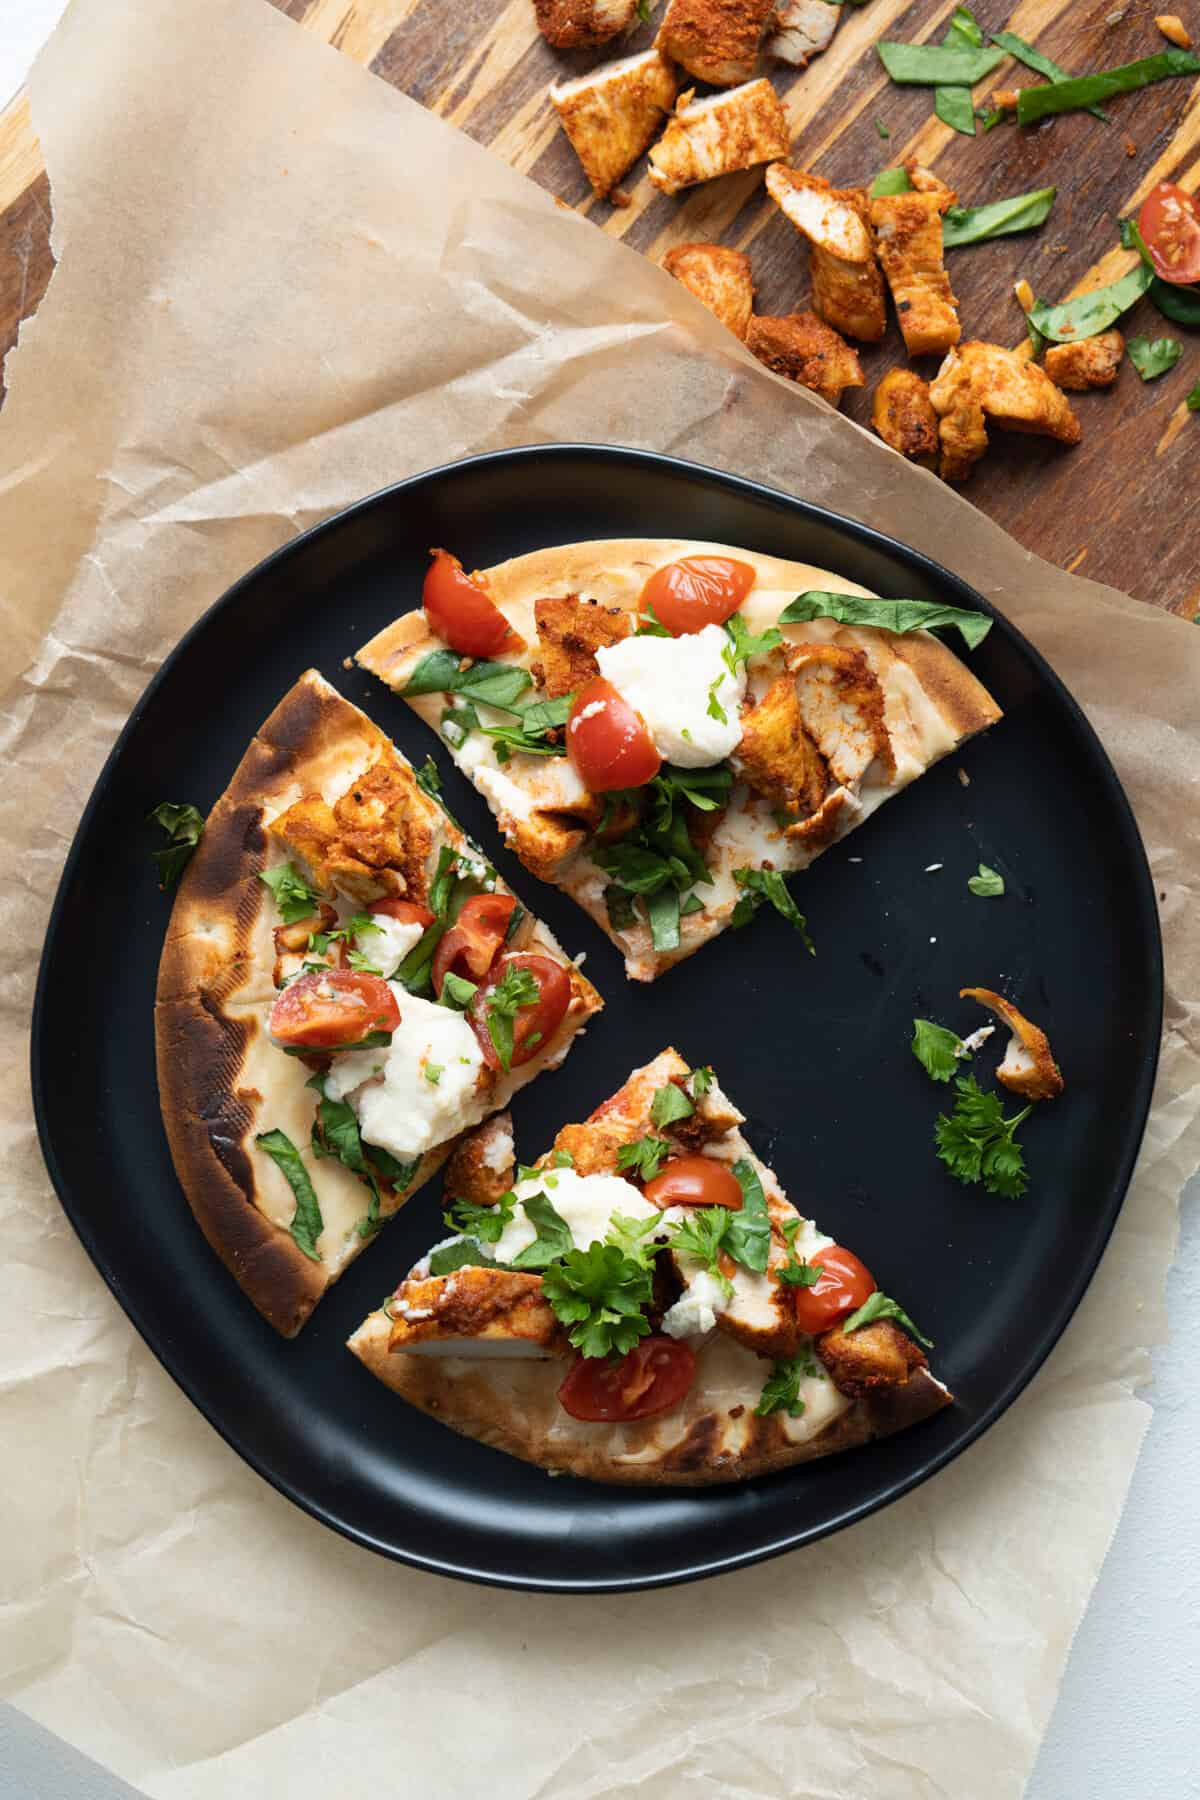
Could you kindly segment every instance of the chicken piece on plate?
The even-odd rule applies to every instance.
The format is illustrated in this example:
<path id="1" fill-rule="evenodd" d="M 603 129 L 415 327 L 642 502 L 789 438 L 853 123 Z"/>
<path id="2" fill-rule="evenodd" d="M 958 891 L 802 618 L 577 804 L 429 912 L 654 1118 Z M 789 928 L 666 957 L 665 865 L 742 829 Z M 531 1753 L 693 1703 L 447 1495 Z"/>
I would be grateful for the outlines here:
<path id="1" fill-rule="evenodd" d="M 786 115 L 769 81 L 760 79 L 696 101 L 692 89 L 682 95 L 661 139 L 650 152 L 649 180 L 668 195 L 692 184 L 788 156 L 789 138 Z"/>
<path id="2" fill-rule="evenodd" d="M 746 337 L 747 348 L 770 370 L 814 391 L 836 408 L 845 389 L 865 385 L 858 355 L 839 334 L 810 311 L 779 317 L 753 316 Z"/>
<path id="3" fill-rule="evenodd" d="M 585 75 L 553 86 L 549 94 L 565 131 L 597 196 L 605 199 L 649 145 L 677 96 L 680 81 L 670 62 L 655 47 L 642 53 L 595 69 Z"/>
<path id="4" fill-rule="evenodd" d="M 938 424 L 939 456 L 937 472 L 944 481 L 953 484 L 962 483 L 968 478 L 975 465 L 987 451 L 989 442 L 982 407 L 966 393 L 955 397 L 940 416 Z"/>
<path id="5" fill-rule="evenodd" d="M 952 204 L 957 198 L 955 191 L 935 173 L 914 159 L 905 162 L 904 167 L 913 189 L 919 192 L 945 196 L 947 205 Z"/>
<path id="6" fill-rule="evenodd" d="M 843 645 L 801 642 L 787 651 L 788 672 L 796 687 L 802 721 L 838 783 L 848 786 L 860 781 L 876 759 L 888 778 L 895 772 L 895 761 L 885 720 L 883 691 L 863 651 Z"/>
<path id="7" fill-rule="evenodd" d="M 305 880 L 324 893 L 340 890 L 360 901 L 425 889 L 426 863 L 432 849 L 433 833 L 412 770 L 388 756 L 368 768 L 332 806 L 318 794 L 305 795 L 270 823 L 269 834 L 298 865 Z"/>
<path id="8" fill-rule="evenodd" d="M 1125 347 L 1124 337 L 1119 330 L 1113 329 L 1079 342 L 1052 345 L 1047 348 L 1044 360 L 1045 373 L 1056 386 L 1063 390 L 1078 391 L 1111 387 L 1116 380 Z"/>
<path id="9" fill-rule="evenodd" d="M 829 0 L 779 0 L 765 45 L 767 55 L 799 69 L 805 68 L 812 57 L 824 51 L 832 40 L 840 21 L 842 6 Z"/>
<path id="10" fill-rule="evenodd" d="M 929 384 L 913 371 L 905 368 L 894 368 L 883 377 L 875 392 L 872 411 L 872 425 L 882 439 L 902 456 L 930 469 L 935 467 L 939 448 L 938 417 L 930 398 Z"/>
<path id="11" fill-rule="evenodd" d="M 930 387 L 931 400 L 940 417 L 965 398 L 975 401 L 989 421 L 1009 430 L 1052 437 L 1068 445 L 1080 442 L 1081 427 L 1066 398 L 1042 368 L 1001 346 L 972 339 L 949 352 Z"/>
<path id="12" fill-rule="evenodd" d="M 797 816 L 809 817 L 820 807 L 829 786 L 828 770 L 819 751 L 803 725 L 796 682 L 789 673 L 779 676 L 756 703 L 741 714 L 742 734 L 733 760 L 738 774 L 756 791 Z"/>
<path id="13" fill-rule="evenodd" d="M 1040 1101 L 1055 1098 L 1062 1092 L 1065 1085 L 1045 1032 L 1002 996 L 985 988 L 960 989 L 960 997 L 972 998 L 989 1010 L 1007 1026 L 1012 1035 L 1003 1060 L 997 1070 L 997 1079 L 1009 1090 L 1030 1101 Z"/>
<path id="14" fill-rule="evenodd" d="M 753 76 L 760 39 L 775 0 L 670 0 L 655 42 L 658 47 L 697 79 L 713 85 L 731 85 L 749 80 Z"/>
<path id="15" fill-rule="evenodd" d="M 418 1264 L 397 1289 L 386 1310 L 392 1321 L 388 1352 L 452 1355 L 461 1354 L 540 1359 L 571 1354 L 566 1334 L 543 1295 L 540 1275 L 497 1268 L 467 1266 L 437 1277 L 420 1273 L 427 1264 Z"/>
<path id="16" fill-rule="evenodd" d="M 633 28 L 638 16 L 638 0 L 534 0 L 534 8 L 539 31 L 551 46 L 558 49 L 570 49 L 582 46 L 597 46 Z"/>
<path id="17" fill-rule="evenodd" d="M 944 265 L 942 215 L 951 200 L 950 192 L 906 192 L 893 195 L 878 195 L 869 202 L 879 257 L 894 301 L 905 344 L 910 356 L 943 353 L 957 343 L 962 335 L 956 303 Z"/>
<path id="18" fill-rule="evenodd" d="M 766 187 L 773 201 L 810 244 L 810 268 L 814 308 L 825 321 L 839 331 L 866 342 L 879 342 L 886 330 L 885 292 L 871 234 L 867 192 L 863 188 L 836 189 L 820 178 L 776 162 L 767 170 Z"/>
<path id="19" fill-rule="evenodd" d="M 744 253 L 725 246 L 705 243 L 690 243 L 673 248 L 663 257 L 663 268 L 683 285 L 736 336 L 744 341 L 752 312 L 754 291 L 751 263 Z"/>
<path id="20" fill-rule="evenodd" d="M 575 594 L 537 599 L 534 610 L 539 642 L 539 660 L 533 664 L 533 674 L 541 680 L 545 698 L 556 698 L 573 692 L 600 674 L 595 652 L 625 639 L 633 629 L 631 615 L 621 607 L 608 607 Z"/>
<path id="21" fill-rule="evenodd" d="M 817 1354 L 840 1390 L 857 1398 L 869 1396 L 873 1390 L 906 1383 L 914 1372 L 928 1368 L 927 1358 L 913 1339 L 890 1320 L 880 1320 L 847 1333 L 838 1327 L 821 1335 L 816 1341 Z"/>
<path id="22" fill-rule="evenodd" d="M 445 1195 L 479 1205 L 493 1205 L 511 1188 L 515 1165 L 515 1154 L 511 1114 L 505 1110 L 494 1114 L 477 1127 L 463 1134 L 448 1160 L 444 1174 L 443 1187 Z"/>

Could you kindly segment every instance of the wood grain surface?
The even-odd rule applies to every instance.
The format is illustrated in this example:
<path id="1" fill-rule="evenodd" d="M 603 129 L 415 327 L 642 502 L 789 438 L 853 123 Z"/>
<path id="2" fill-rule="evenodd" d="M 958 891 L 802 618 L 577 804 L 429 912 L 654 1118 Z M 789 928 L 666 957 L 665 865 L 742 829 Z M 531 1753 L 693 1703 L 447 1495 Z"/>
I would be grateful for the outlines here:
<path id="1" fill-rule="evenodd" d="M 794 162 L 840 184 L 868 181 L 881 166 L 915 155 L 938 171 L 968 206 L 1054 184 L 1060 192 L 1043 230 L 950 252 L 947 259 L 966 335 L 1016 345 L 1025 333 L 1011 290 L 1021 276 L 1048 301 L 1117 278 L 1136 258 L 1117 248 L 1117 223 L 1162 178 L 1200 187 L 1200 82 L 1178 78 L 1111 103 L 1109 126 L 1080 112 L 1025 131 L 1009 124 L 974 139 L 955 134 L 933 115 L 931 90 L 891 85 L 872 47 L 879 38 L 940 41 L 955 0 L 873 0 L 847 9 L 831 48 L 802 73 L 767 65 L 790 117 Z M 623 208 L 596 201 L 546 99 L 550 82 L 648 44 L 653 22 L 622 44 L 569 53 L 552 52 L 537 35 L 529 0 L 276 0 L 289 17 L 475 138 L 607 231 L 656 260 L 674 244 L 702 238 L 736 245 L 752 256 L 761 313 L 785 313 L 808 304 L 807 251 L 764 194 L 760 169 L 667 197 L 651 188 L 641 163 L 624 184 L 632 203 Z M 1200 611 L 1200 541 L 1193 526 L 1200 487 L 1200 415 L 1187 413 L 1183 400 L 1200 378 L 1200 334 L 1169 323 L 1145 299 L 1121 324 L 1130 333 L 1181 337 L 1185 356 L 1169 375 L 1146 385 L 1126 360 L 1113 391 L 1073 396 L 1085 433 L 1078 448 L 994 433 L 992 448 L 964 491 L 972 501 L 1043 557 L 1189 617 Z M 49 240 L 52 199 L 24 94 L 0 116 L 0 360 L 44 294 L 53 266 Z M 1105 0 L 983 0 L 974 9 L 986 31 L 1011 28 L 1075 74 L 1113 66 L 1163 49 L 1150 5 Z M 876 381 L 905 355 L 894 323 L 881 347 L 860 349 L 868 387 L 845 396 L 843 411 L 865 423 Z M 1037 79 L 1007 61 L 976 94 Z M 1200 42 L 1200 4 L 1186 0 L 1181 13 Z"/>

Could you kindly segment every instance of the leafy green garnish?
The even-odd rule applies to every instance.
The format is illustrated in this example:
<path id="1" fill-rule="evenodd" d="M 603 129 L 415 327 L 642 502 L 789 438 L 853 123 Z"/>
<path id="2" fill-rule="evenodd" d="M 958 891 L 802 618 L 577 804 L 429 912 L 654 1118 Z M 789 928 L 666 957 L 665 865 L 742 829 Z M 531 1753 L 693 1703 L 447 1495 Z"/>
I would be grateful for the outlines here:
<path id="1" fill-rule="evenodd" d="M 891 79 L 898 84 L 964 87 L 973 88 L 1004 61 L 1003 51 L 945 45 L 911 44 L 885 40 L 876 43 L 876 50 Z"/>
<path id="2" fill-rule="evenodd" d="M 958 1074 L 963 1052 L 962 1039 L 950 1029 L 928 1020 L 914 1019 L 914 1035 L 910 1046 L 914 1055 L 932 1079 L 941 1082 L 948 1082 Z"/>
<path id="3" fill-rule="evenodd" d="M 660 1217 L 633 1218 L 615 1213 L 610 1219 L 604 1242 L 617 1246 L 628 1259 L 646 1268 L 653 1268 L 655 1258 L 664 1245 L 652 1240 L 652 1234 L 661 1228 Z"/>
<path id="4" fill-rule="evenodd" d="M 259 879 L 271 889 L 284 924 L 294 924 L 314 914 L 319 904 L 319 896 L 301 878 L 291 863 L 289 862 L 260 871 Z"/>
<path id="5" fill-rule="evenodd" d="M 672 637 L 673 633 L 663 625 L 651 603 L 647 602 L 638 613 L 638 623 L 634 632 L 634 636 L 652 636 L 666 638 Z"/>
<path id="6" fill-rule="evenodd" d="M 480 1243 L 470 1237 L 455 1243 L 438 1248 L 431 1253 L 429 1259 L 429 1271 L 432 1276 L 439 1276 L 451 1273 L 463 1267 L 483 1267 L 494 1266 L 494 1260 L 483 1249 Z"/>
<path id="7" fill-rule="evenodd" d="M 1046 56 L 1026 40 L 1014 33 L 1006 31 L 991 34 L 991 41 L 1026 66 L 1055 83 L 1069 81 L 1075 79 L 1059 65 Z M 1103 122 L 1108 123 L 1107 115 L 1098 105 L 1090 105 L 1085 109 Z"/>
<path id="8" fill-rule="evenodd" d="M 977 897 L 1002 897 L 1006 891 L 1004 878 L 1000 873 L 981 862 L 977 874 L 968 879 L 967 884 L 970 892 Z"/>
<path id="9" fill-rule="evenodd" d="M 877 174 L 870 186 L 869 193 L 871 197 L 881 197 L 911 191 L 912 183 L 907 171 L 902 167 L 887 168 Z"/>
<path id="10" fill-rule="evenodd" d="M 651 18 L 651 11 L 650 0 L 637 0 L 636 10 L 639 21 L 643 24 L 649 23 Z"/>
<path id="11" fill-rule="evenodd" d="M 1016 1130 L 1033 1109 L 1028 1105 L 1011 1119 L 1005 1119 L 999 1098 L 993 1093 L 984 1093 L 971 1075 L 956 1080 L 959 1097 L 951 1116 L 940 1115 L 935 1126 L 935 1141 L 938 1157 L 958 1180 L 970 1186 L 981 1181 L 987 1192 L 1016 1199 L 1026 1191 L 1028 1180 L 1021 1146 L 1015 1141 Z"/>
<path id="12" fill-rule="evenodd" d="M 617 1169 L 620 1174 L 633 1173 L 637 1180 L 648 1183 L 658 1174 L 662 1162 L 672 1155 L 675 1147 L 667 1139 L 653 1136 L 645 1136 L 633 1142 L 619 1147 L 617 1153 Z"/>
<path id="13" fill-rule="evenodd" d="M 498 761 L 505 762 L 512 751 L 534 755 L 555 756 L 568 754 L 560 729 L 565 726 L 575 694 L 567 695 L 531 704 L 516 714 L 516 723 L 511 725 L 489 726 L 479 725 L 476 717 L 477 728 L 496 743 Z M 557 738 L 551 739 L 551 732 L 561 733 Z"/>
<path id="14" fill-rule="evenodd" d="M 762 1273 L 768 1268 L 771 1243 L 770 1217 L 761 1181 L 752 1163 L 746 1159 L 740 1159 L 731 1169 L 742 1190 L 742 1209 L 731 1214 L 723 1245 L 736 1262 L 755 1272 Z"/>
<path id="15" fill-rule="evenodd" d="M 540 986 L 530 970 L 514 963 L 508 967 L 502 979 L 487 996 L 485 1010 L 489 1034 L 502 1069 L 507 1072 L 511 1069 L 514 1041 L 514 1022 L 517 1012 L 535 1005 L 540 997 Z"/>
<path id="16" fill-rule="evenodd" d="M 690 1256 L 700 1262 L 707 1273 L 717 1281 L 726 1297 L 732 1296 L 733 1284 L 720 1268 L 720 1256 L 730 1224 L 736 1216 L 731 1210 L 720 1206 L 703 1206 L 689 1209 L 669 1239 L 671 1250 Z"/>
<path id="17" fill-rule="evenodd" d="M 1183 346 L 1177 339 L 1164 337 L 1152 341 L 1142 336 L 1129 337 L 1126 346 L 1130 360 L 1143 381 L 1151 381 L 1166 373 L 1178 363 L 1183 353 Z"/>
<path id="18" fill-rule="evenodd" d="M 311 1145 L 314 1155 L 334 1157 L 364 1182 L 369 1191 L 368 1211 L 357 1227 L 360 1236 L 369 1237 L 379 1228 L 381 1196 L 377 1178 L 364 1153 L 357 1117 L 348 1103 L 327 1098 L 323 1089 L 323 1077 L 317 1076 L 309 1085 L 315 1085 L 320 1095 L 317 1118 L 312 1128 Z"/>
<path id="19" fill-rule="evenodd" d="M 806 1371 L 803 1359 L 775 1361 L 771 1374 L 765 1382 L 754 1413 L 758 1416 L 767 1416 L 776 1411 L 785 1410 L 792 1417 L 803 1415 L 806 1403 L 798 1396 L 801 1377 Z"/>
<path id="20" fill-rule="evenodd" d="M 724 623 L 724 629 L 730 641 L 723 653 L 723 658 L 731 674 L 736 674 L 739 665 L 746 664 L 751 658 L 768 653 L 783 643 L 782 633 L 774 625 L 759 635 L 753 634 L 740 612 L 734 612 Z"/>
<path id="21" fill-rule="evenodd" d="M 521 1205 L 527 1219 L 536 1227 L 535 1240 L 513 1258 L 510 1266 L 515 1269 L 530 1271 L 543 1271 L 573 1248 L 573 1241 L 570 1229 L 543 1192 L 522 1200 Z"/>
<path id="22" fill-rule="evenodd" d="M 624 1254 L 616 1245 L 595 1243 L 585 1250 L 572 1249 L 543 1272 L 542 1291 L 559 1321 L 569 1327 L 568 1336 L 572 1345 L 588 1358 L 626 1354 L 651 1329 L 643 1311 L 652 1298 L 651 1270 Z"/>
<path id="23" fill-rule="evenodd" d="M 425 1079 L 432 1085 L 439 1085 L 445 1066 L 427 1061 L 422 1066 L 422 1071 Z"/>
<path id="24" fill-rule="evenodd" d="M 277 1128 L 256 1136 L 256 1145 L 276 1163 L 288 1182 L 296 1199 L 296 1208 L 289 1230 L 297 1245 L 306 1256 L 315 1261 L 322 1260 L 317 1244 L 324 1227 L 319 1201 L 299 1151 L 289 1137 Z"/>
<path id="25" fill-rule="evenodd" d="M 616 884 L 610 884 L 605 887 L 603 896 L 610 926 L 616 931 L 626 931 L 636 923 L 634 896 L 626 889 Z"/>
<path id="26" fill-rule="evenodd" d="M 845 624 L 875 627 L 902 634 L 917 630 L 932 630 L 945 627 L 956 628 L 970 649 L 977 647 L 991 631 L 993 620 L 980 613 L 936 603 L 905 599 L 881 599 L 820 591 L 808 591 L 796 597 L 781 614 L 780 623 L 805 623 L 820 617 L 828 617 Z"/>
<path id="27" fill-rule="evenodd" d="M 477 984 L 448 970 L 444 976 L 440 1004 L 448 1008 L 465 1010 L 477 991 Z"/>
<path id="28" fill-rule="evenodd" d="M 974 136 L 976 132 L 975 111 L 970 87 L 942 85 L 934 89 L 934 111 L 942 121 L 961 134 Z M 973 13 L 966 6 L 956 7 L 943 42 L 943 46 L 969 51 L 982 49 L 984 41 L 983 33 Z"/>
<path id="29" fill-rule="evenodd" d="M 1155 276 L 1148 290 L 1148 296 L 1155 307 L 1166 317 L 1179 324 L 1195 327 L 1200 326 L 1200 290 L 1167 283 Z"/>
<path id="30" fill-rule="evenodd" d="M 449 1231 L 465 1234 L 487 1243 L 497 1243 L 513 1216 L 516 1196 L 510 1191 L 501 1196 L 494 1205 L 485 1206 L 463 1199 L 453 1200 L 443 1217 Z"/>
<path id="31" fill-rule="evenodd" d="M 397 1194 L 403 1193 L 410 1185 L 418 1170 L 422 1159 L 418 1157 L 407 1163 L 402 1163 L 390 1153 L 375 1145 L 369 1145 L 369 1160 L 385 1181 L 391 1185 Z"/>
<path id="32" fill-rule="evenodd" d="M 653 950 L 665 952 L 677 949 L 680 943 L 680 896 L 677 887 L 667 886 L 646 895 L 645 904 Z"/>
<path id="33" fill-rule="evenodd" d="M 1200 382 L 1195 386 L 1186 397 L 1185 404 L 1188 410 L 1194 412 L 1200 412 Z"/>
<path id="34" fill-rule="evenodd" d="M 1200 73 L 1200 55 L 1176 47 L 1110 70 L 1040 86 L 1027 87 L 1020 90 L 1017 118 L 1021 125 L 1033 124 L 1048 116 L 1069 111 L 1086 109 L 1122 94 L 1132 92 L 1166 79 Z"/>
<path id="35" fill-rule="evenodd" d="M 886 140 L 890 139 L 891 134 L 890 130 L 882 119 L 876 116 L 874 120 L 874 124 L 877 134 L 881 139 Z"/>
<path id="36" fill-rule="evenodd" d="M 638 822 L 623 840 L 592 850 L 593 860 L 614 879 L 605 896 L 612 917 L 612 904 L 620 904 L 611 893 L 644 896 L 654 948 L 667 951 L 679 947 L 680 896 L 697 883 L 708 883 L 712 878 L 687 829 L 686 806 L 712 811 L 725 804 L 732 786 L 732 770 L 724 764 L 702 769 L 680 769 L 668 764 L 644 789 L 633 790 L 628 797 L 639 809 Z"/>
<path id="37" fill-rule="evenodd" d="M 650 1117 L 653 1125 L 662 1129 L 678 1121 L 692 1116 L 695 1110 L 692 1101 L 679 1085 L 670 1081 L 656 1090 L 651 1104 Z"/>
<path id="38" fill-rule="evenodd" d="M 943 218 L 943 244 L 946 249 L 961 247 L 989 239 L 1034 229 L 1041 226 L 1049 215 L 1058 191 L 1053 186 L 973 208 L 950 206 Z"/>
<path id="39" fill-rule="evenodd" d="M 733 870 L 734 880 L 742 891 L 731 915 L 731 925 L 737 929 L 748 923 L 763 902 L 767 901 L 799 932 L 810 955 L 815 955 L 815 948 L 809 935 L 805 917 L 800 913 L 781 873 L 777 871 L 756 869 L 747 867 Z"/>
<path id="40" fill-rule="evenodd" d="M 516 712 L 516 700 L 532 683 L 532 675 L 520 666 L 483 660 L 471 663 L 465 670 L 459 666 L 465 659 L 449 649 L 439 649 L 427 654 L 417 665 L 402 691 L 406 699 L 439 692 L 458 694 L 473 702 L 492 706 L 502 711 Z"/>
<path id="41" fill-rule="evenodd" d="M 420 769 L 415 771 L 415 779 L 418 787 L 430 797 L 436 800 L 439 799 L 442 784 L 440 774 L 431 756 L 427 756 Z"/>
<path id="42" fill-rule="evenodd" d="M 150 853 L 159 867 L 159 890 L 166 891 L 174 885 L 193 853 L 205 829 L 205 819 L 198 809 L 189 803 L 161 802 L 151 812 L 147 817 L 161 826 L 168 836 L 167 848 Z"/>
<path id="43" fill-rule="evenodd" d="M 1151 270 L 1141 261 L 1129 273 L 1116 282 L 1092 290 L 1053 307 L 1039 300 L 1027 316 L 1043 337 L 1059 343 L 1072 343 L 1095 336 L 1109 329 L 1149 288 L 1153 279 Z M 1025 89 L 1025 93 L 1051 90 Z"/>
<path id="44" fill-rule="evenodd" d="M 711 1066 L 703 1065 L 694 1069 L 689 1076 L 692 1094 L 695 1099 L 702 1099 L 711 1091 L 715 1078 Z"/>
<path id="45" fill-rule="evenodd" d="M 910 1318 L 897 1303 L 876 1289 L 863 1305 L 842 1322 L 840 1329 L 844 1333 L 849 1333 L 879 1319 L 892 1319 L 924 1348 L 933 1348 L 933 1343 L 918 1330 Z"/>
<path id="46" fill-rule="evenodd" d="M 436 920 L 424 933 L 393 973 L 392 979 L 401 983 L 409 992 L 420 994 L 431 987 L 431 971 L 433 958 L 439 943 L 447 928 L 445 921 Z"/>

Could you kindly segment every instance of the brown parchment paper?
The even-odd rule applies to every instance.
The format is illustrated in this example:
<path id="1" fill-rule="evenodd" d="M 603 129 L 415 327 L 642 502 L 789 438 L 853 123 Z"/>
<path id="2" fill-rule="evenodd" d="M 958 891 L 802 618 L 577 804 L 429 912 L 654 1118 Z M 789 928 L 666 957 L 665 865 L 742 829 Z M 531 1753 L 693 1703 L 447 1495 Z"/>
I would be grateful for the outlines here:
<path id="1" fill-rule="evenodd" d="M 0 1535 L 0 1667 L 5 1695 L 161 1800 L 359 1793 L 568 1797 L 709 1792 L 887 1800 L 1018 1795 L 1049 1716 L 1066 1653 L 1118 1518 L 1149 1410 L 1133 1393 L 1164 1330 L 1163 1295 L 1180 1187 L 1200 1156 L 1200 950 L 1185 929 L 1197 906 L 1200 632 L 1035 560 L 946 488 L 752 363 L 677 284 L 257 0 L 77 0 L 34 71 L 32 103 L 52 182 L 57 273 L 9 364 L 10 398 L 0 421 L 0 655 L 5 691 L 0 812 L 8 873 L 0 915 L 0 1139 L 5 1149 L 0 1379 L 6 1527 Z M 1160 1088 L 1141 1164 L 1110 1250 L 1078 1316 L 1030 1391 L 971 1453 L 900 1504 L 806 1553 L 698 1587 L 597 1601 L 484 1593 L 383 1563 L 312 1523 L 247 1470 L 175 1389 L 103 1287 L 56 1205 L 37 1152 L 26 1085 L 27 1025 L 38 946 L 67 845 L 104 754 L 154 667 L 199 611 L 263 554 L 336 507 L 409 472 L 474 450 L 565 437 L 648 445 L 754 476 L 862 518 L 944 560 L 994 599 L 1044 650 L 1091 713 L 1133 798 L 1161 894 L 1171 988 Z"/>

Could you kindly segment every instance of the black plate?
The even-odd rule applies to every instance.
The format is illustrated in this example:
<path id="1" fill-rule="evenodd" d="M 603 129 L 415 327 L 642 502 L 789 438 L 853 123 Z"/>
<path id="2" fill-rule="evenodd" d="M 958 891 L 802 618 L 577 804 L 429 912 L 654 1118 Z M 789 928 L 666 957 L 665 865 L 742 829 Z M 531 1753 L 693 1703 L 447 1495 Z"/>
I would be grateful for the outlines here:
<path id="1" fill-rule="evenodd" d="M 236 584 L 187 635 L 145 692 L 100 777 L 68 859 L 47 937 L 34 1013 L 33 1084 L 42 1147 L 62 1203 L 97 1266 L 150 1346 L 217 1430 L 279 1490 L 351 1539 L 429 1570 L 517 1587 L 586 1591 L 649 1586 L 711 1574 L 809 1542 L 884 1505 L 944 1465 L 990 1424 L 1030 1380 L 1077 1306 L 1114 1224 L 1144 1127 L 1159 1046 L 1162 982 L 1156 903 L 1139 835 L 1115 774 L 1085 719 L 1046 664 L 1002 618 L 971 662 L 1008 714 L 1000 726 L 933 771 L 794 883 L 819 953 L 814 960 L 776 914 L 722 938 L 651 988 L 626 982 L 617 952 L 566 898 L 538 884 L 499 848 L 487 808 L 442 756 L 448 802 L 572 952 L 583 950 L 608 1006 L 558 1072 L 516 1101 L 518 1153 L 529 1159 L 668 1042 L 693 1061 L 711 1061 L 749 1116 L 749 1137 L 802 1209 L 855 1249 L 937 1343 L 936 1366 L 958 1396 L 955 1407 L 896 1439 L 740 1487 L 646 1494 L 546 1475 L 455 1435 L 403 1405 L 343 1350 L 344 1339 L 440 1231 L 438 1191 L 424 1190 L 330 1292 L 297 1342 L 283 1342 L 258 1316 L 201 1238 L 173 1174 L 156 1102 L 152 1022 L 155 973 L 170 902 L 156 891 L 146 814 L 162 798 L 213 804 L 256 727 L 298 674 L 312 663 L 421 761 L 434 742 L 406 705 L 342 660 L 418 596 L 429 543 L 447 543 L 477 567 L 553 542 L 638 534 L 708 538 L 829 567 L 878 591 L 984 607 L 979 597 L 935 564 L 863 527 L 762 487 L 678 461 L 619 449 L 564 446 L 491 455 L 422 475 L 360 503 L 287 545 Z M 955 993 L 977 983 L 1005 989 L 1046 1025 L 1068 1079 L 1067 1095 L 1024 1126 L 1032 1189 L 1017 1203 L 956 1184 L 934 1159 L 931 1132 L 947 1091 L 931 1084 L 907 1049 L 914 1014 L 973 1029 L 984 1017 Z M 974 899 L 965 884 L 981 860 L 1005 872 L 1005 899 Z"/>

